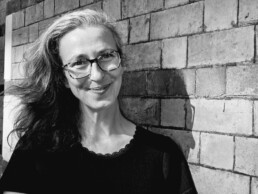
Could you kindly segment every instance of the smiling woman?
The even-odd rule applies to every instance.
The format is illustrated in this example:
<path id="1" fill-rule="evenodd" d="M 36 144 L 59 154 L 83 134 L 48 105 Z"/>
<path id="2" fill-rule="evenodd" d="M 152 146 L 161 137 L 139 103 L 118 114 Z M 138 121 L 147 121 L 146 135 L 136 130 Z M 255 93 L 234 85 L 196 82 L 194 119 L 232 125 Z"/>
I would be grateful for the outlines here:
<path id="1" fill-rule="evenodd" d="M 92 193 L 158 193 L 193 194 L 197 193 L 186 161 L 179 148 L 170 138 L 155 134 L 131 122 L 121 114 L 118 100 L 118 96 L 121 86 L 124 69 L 123 64 L 123 55 L 121 51 L 121 40 L 112 23 L 105 14 L 90 10 L 84 10 L 67 14 L 55 21 L 35 43 L 27 53 L 26 66 L 27 79 L 22 83 L 9 89 L 9 93 L 19 96 L 22 100 L 23 108 L 17 118 L 14 131 L 20 138 L 8 165 L 0 181 L 0 191 L 6 193 Z"/>

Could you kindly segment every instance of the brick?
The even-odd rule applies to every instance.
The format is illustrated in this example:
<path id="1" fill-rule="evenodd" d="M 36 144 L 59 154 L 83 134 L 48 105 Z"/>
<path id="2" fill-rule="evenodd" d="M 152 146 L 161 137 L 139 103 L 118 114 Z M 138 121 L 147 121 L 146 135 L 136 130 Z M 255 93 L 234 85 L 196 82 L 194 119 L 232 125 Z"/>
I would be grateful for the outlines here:
<path id="1" fill-rule="evenodd" d="M 134 16 L 142 14 L 152 12 L 150 11 L 155 11 L 160 9 L 163 8 L 163 0 L 124 0 L 122 6 L 122 17 L 125 18 Z"/>
<path id="2" fill-rule="evenodd" d="M 182 68 L 186 67 L 187 49 L 187 37 L 179 37 L 181 38 L 177 38 L 167 39 L 163 41 L 163 48 L 162 57 L 163 59 L 162 68 Z"/>
<path id="3" fill-rule="evenodd" d="M 257 136 L 258 136 L 258 101 L 254 101 L 254 135 Z"/>
<path id="4" fill-rule="evenodd" d="M 44 3 L 44 18 L 49 18 L 53 16 L 54 16 L 54 0 L 45 0 Z"/>
<path id="5" fill-rule="evenodd" d="M 188 99 L 187 99 L 185 104 L 186 118 L 186 128 L 187 130 L 191 130 L 192 132 L 193 128 L 194 121 L 195 111 L 195 107 L 192 105 L 190 100 Z"/>
<path id="6" fill-rule="evenodd" d="M 37 2 L 37 0 L 21 0 L 21 8 L 25 8 L 36 4 Z"/>
<path id="7" fill-rule="evenodd" d="M 202 31 L 203 20 L 202 12 L 203 14 L 203 2 L 198 2 L 196 3 L 195 3 L 179 7 L 170 9 L 164 11 L 158 12 L 151 14 L 151 18 L 150 37 L 153 41 L 153 39 L 157 39 L 171 37 L 180 36 L 184 35 L 197 33 Z"/>
<path id="8" fill-rule="evenodd" d="M 222 169 L 226 169 L 231 170 L 233 169 L 234 146 L 233 136 L 220 135 L 203 133 L 201 135 L 201 144 L 200 159 L 200 163 L 206 165 Z"/>
<path id="9" fill-rule="evenodd" d="M 161 42 L 155 42 L 143 43 L 135 45 L 131 45 L 125 46 L 124 51 L 125 55 L 127 58 L 126 65 L 125 63 L 126 69 L 127 71 L 145 69 L 156 68 L 160 68 L 161 48 Z"/>
<path id="10" fill-rule="evenodd" d="M 23 59 L 23 55 L 25 51 L 24 46 L 25 45 L 20 45 L 22 46 L 13 47 L 12 50 L 12 54 L 13 52 L 12 57 L 12 63 L 17 63 L 22 61 Z"/>
<path id="11" fill-rule="evenodd" d="M 159 100 L 157 99 L 153 99 L 135 98 L 121 98 L 120 101 L 122 111 L 128 119 L 138 124 L 147 124 L 158 125 L 160 116 L 159 107 Z"/>
<path id="12" fill-rule="evenodd" d="M 256 0 L 239 0 L 239 23 L 242 24 L 253 23 L 257 23 L 258 19 L 258 1 Z"/>
<path id="13" fill-rule="evenodd" d="M 43 19 L 43 2 L 38 4 L 37 4 L 33 6 L 26 8 L 25 20 L 25 24 L 26 26 L 33 23 L 37 22 Z"/>
<path id="14" fill-rule="evenodd" d="M 252 61 L 254 53 L 254 26 L 249 26 L 251 27 L 246 27 L 233 29 L 224 31 L 209 33 L 198 35 L 196 35 L 189 37 L 188 58 L 188 67 L 195 66 L 204 65 L 221 64 L 239 62 L 248 61 Z"/>
<path id="15" fill-rule="evenodd" d="M 194 165 L 190 165 L 190 168 L 196 187 L 199 194 L 249 194 L 249 186 L 250 178 L 247 176 L 232 173 L 232 172 L 223 171 L 212 169 L 207 168 Z"/>
<path id="16" fill-rule="evenodd" d="M 13 13 L 12 21 L 13 29 L 17 29 L 24 26 L 25 22 L 24 21 L 24 10 L 23 10 Z"/>
<path id="17" fill-rule="evenodd" d="M 257 150 L 258 144 L 258 139 L 253 138 L 237 137 L 236 136 L 236 140 L 235 163 L 235 171 L 241 172 L 247 174 L 255 176 L 258 176 L 258 165 L 257 167 L 258 159 L 258 154 Z"/>
<path id="18" fill-rule="evenodd" d="M 183 99 L 162 99 L 161 102 L 161 125 L 164 126 L 180 127 L 183 128 L 185 127 L 185 108 L 184 110 L 185 100 Z"/>
<path id="19" fill-rule="evenodd" d="M 135 43 L 143 41 L 147 41 L 149 38 L 149 31 L 150 15 L 142 15 L 144 16 L 140 16 L 130 19 L 130 25 L 131 29 L 130 34 L 130 43 Z"/>
<path id="20" fill-rule="evenodd" d="M 72 10 L 79 7 L 79 0 L 55 0 L 55 13 L 56 15 L 64 12 Z"/>
<path id="21" fill-rule="evenodd" d="M 105 13 L 106 13 L 112 18 L 116 20 L 122 19 L 121 18 L 121 5 L 120 0 L 111 0 L 113 1 L 108 0 L 104 0 L 103 3 L 103 9 Z"/>
<path id="22" fill-rule="evenodd" d="M 14 79 L 23 79 L 25 78 L 24 63 L 14 63 L 13 65 L 12 63 L 12 67 L 11 70 L 12 68 L 11 78 Z"/>
<path id="23" fill-rule="evenodd" d="M 226 82 L 226 72 L 225 67 L 220 67 L 222 68 L 206 68 L 198 69 L 196 72 L 196 94 L 203 97 L 220 96 L 224 94 L 225 94 Z"/>
<path id="24" fill-rule="evenodd" d="M 251 194 L 254 194 L 258 193 L 258 178 L 252 177 L 251 188 Z"/>
<path id="25" fill-rule="evenodd" d="M 193 130 L 196 130 L 212 132 L 218 132 L 234 134 L 238 134 L 251 135 L 252 133 L 252 102 L 247 100 L 215 100 L 198 99 L 190 101 L 191 105 L 194 106 L 194 119 Z"/>
<path id="26" fill-rule="evenodd" d="M 183 5 L 189 3 L 189 0 L 165 0 L 165 8 L 175 7 L 181 5 Z"/>
<path id="27" fill-rule="evenodd" d="M 28 29 L 30 28 L 26 27 L 24 27 L 17 30 L 14 30 L 12 36 L 12 45 L 15 46 L 26 43 L 28 43 L 28 35 L 29 31 Z"/>
<path id="28" fill-rule="evenodd" d="M 123 21 L 116 22 L 116 28 L 121 38 L 122 42 L 122 44 L 127 44 L 128 42 L 128 34 L 129 24 L 128 20 L 121 20 Z"/>
<path id="29" fill-rule="evenodd" d="M 7 0 L 6 11 L 6 15 L 8 15 L 15 12 L 19 11 L 21 8 L 21 1 L 19 0 L 9 0 L 8 2 Z"/>
<path id="30" fill-rule="evenodd" d="M 237 18 L 238 0 L 205 0 L 205 9 L 204 22 L 206 29 L 206 31 L 210 31 L 217 30 L 226 29 L 234 27 L 237 23 Z"/>
<path id="31" fill-rule="evenodd" d="M 194 77 L 191 76 L 191 72 L 189 70 L 188 72 L 184 70 L 156 70 L 154 71 L 149 71 L 147 75 L 147 89 L 148 95 L 178 96 L 188 96 L 186 85 L 184 77 L 188 77 L 187 80 L 187 84 L 190 80 L 194 82 Z M 190 74 L 191 78 L 187 76 Z M 189 83 L 187 87 L 190 87 Z"/>
<path id="32" fill-rule="evenodd" d="M 29 26 L 29 42 L 32 42 L 36 40 L 39 36 L 39 25 L 40 24 L 36 23 Z"/>
<path id="33" fill-rule="evenodd" d="M 199 152 L 199 139 L 200 133 L 198 132 L 193 132 L 181 130 L 177 130 L 160 128 L 151 127 L 150 130 L 156 133 L 164 135 L 169 137 L 175 141 L 180 147 L 184 154 L 184 155 L 188 162 L 197 163 L 199 163 L 199 156 L 198 158 Z"/>
<path id="34" fill-rule="evenodd" d="M 229 67 L 227 70 L 227 95 L 257 95 L 258 93 L 258 78 L 257 76 L 258 72 L 258 68 L 256 65 L 252 65 L 250 66 L 245 66 L 233 67 Z"/>
<path id="35" fill-rule="evenodd" d="M 139 95 L 146 95 L 146 73 L 145 71 L 141 71 L 139 72 L 125 72 L 123 76 L 122 87 L 120 93 L 120 94 L 125 95 L 134 95 L 132 96 Z"/>
<path id="36" fill-rule="evenodd" d="M 90 4 L 94 2 L 94 0 L 80 0 L 80 6 L 84 6 Z"/>

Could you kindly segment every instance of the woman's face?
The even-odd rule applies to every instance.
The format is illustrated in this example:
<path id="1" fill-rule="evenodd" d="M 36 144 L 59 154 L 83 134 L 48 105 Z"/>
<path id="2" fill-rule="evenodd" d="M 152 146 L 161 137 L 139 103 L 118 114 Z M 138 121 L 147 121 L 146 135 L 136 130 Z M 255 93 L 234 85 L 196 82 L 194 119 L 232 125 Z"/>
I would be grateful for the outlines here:
<path id="1" fill-rule="evenodd" d="M 67 79 L 67 87 L 69 87 L 74 95 L 79 99 L 82 104 L 91 109 L 96 111 L 104 109 L 110 106 L 116 102 L 119 91 L 121 86 L 123 70 L 121 66 L 117 69 L 109 72 L 103 72 L 95 62 L 92 65 L 91 71 L 89 76 L 84 78 L 78 79 L 74 79 L 69 75 L 68 71 L 65 71 L 65 75 Z M 88 59 L 94 59 L 102 53 L 107 50 L 117 50 L 116 43 L 111 32 L 106 28 L 102 26 L 86 26 L 78 28 L 71 31 L 65 35 L 60 39 L 59 50 L 59 54 L 64 65 L 71 62 L 71 61 L 75 61 L 79 58 L 84 57 Z"/>

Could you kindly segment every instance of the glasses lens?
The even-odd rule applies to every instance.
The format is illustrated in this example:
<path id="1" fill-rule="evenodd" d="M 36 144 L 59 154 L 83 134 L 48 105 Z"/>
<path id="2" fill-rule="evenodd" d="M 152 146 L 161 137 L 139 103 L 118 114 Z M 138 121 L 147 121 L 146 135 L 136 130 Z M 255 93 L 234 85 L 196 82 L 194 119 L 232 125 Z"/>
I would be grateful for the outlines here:
<path id="1" fill-rule="evenodd" d="M 106 71 L 110 71 L 114 70 L 118 68 L 120 64 L 120 57 L 118 53 L 119 52 L 113 51 L 112 52 L 106 53 L 102 55 L 98 58 L 98 64 L 102 70 Z"/>

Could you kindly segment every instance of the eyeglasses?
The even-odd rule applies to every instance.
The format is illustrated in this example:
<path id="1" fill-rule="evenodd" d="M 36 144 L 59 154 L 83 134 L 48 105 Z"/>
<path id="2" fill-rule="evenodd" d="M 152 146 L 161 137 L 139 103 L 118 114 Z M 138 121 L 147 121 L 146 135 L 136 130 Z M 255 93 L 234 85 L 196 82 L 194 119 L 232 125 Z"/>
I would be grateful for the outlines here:
<path id="1" fill-rule="evenodd" d="M 73 79 L 77 79 L 84 78 L 90 75 L 91 73 L 92 64 L 95 62 L 101 70 L 105 72 L 109 72 L 117 69 L 120 67 L 121 59 L 119 52 L 114 50 L 107 50 L 96 58 L 91 60 L 86 58 L 83 58 L 78 60 L 74 62 L 66 63 L 68 64 L 63 65 L 64 70 L 67 70 L 69 74 Z"/>

